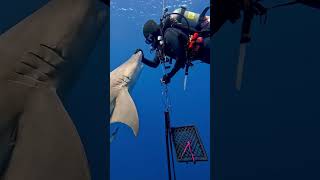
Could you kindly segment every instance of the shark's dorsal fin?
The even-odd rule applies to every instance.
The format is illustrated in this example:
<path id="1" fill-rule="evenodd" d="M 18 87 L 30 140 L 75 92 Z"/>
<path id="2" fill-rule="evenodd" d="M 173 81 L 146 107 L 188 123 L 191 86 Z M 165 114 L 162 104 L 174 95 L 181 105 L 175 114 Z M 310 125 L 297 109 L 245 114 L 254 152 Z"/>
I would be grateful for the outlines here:
<path id="1" fill-rule="evenodd" d="M 135 136 L 137 136 L 139 129 L 139 122 L 137 110 L 133 100 L 130 95 L 127 89 L 126 88 L 122 90 L 121 90 L 115 101 L 115 107 L 113 111 L 112 116 L 110 120 L 110 123 L 120 122 L 125 124 L 129 126 L 133 131 Z"/>

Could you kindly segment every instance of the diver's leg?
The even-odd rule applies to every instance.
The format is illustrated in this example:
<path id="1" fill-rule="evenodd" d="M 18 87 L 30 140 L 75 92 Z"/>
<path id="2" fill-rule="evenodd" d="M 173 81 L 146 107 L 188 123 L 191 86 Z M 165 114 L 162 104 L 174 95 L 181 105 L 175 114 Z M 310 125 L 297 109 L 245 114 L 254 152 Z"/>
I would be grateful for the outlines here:
<path id="1" fill-rule="evenodd" d="M 213 34 L 214 34 L 219 31 L 219 30 L 228 19 L 226 13 L 226 9 L 224 0 L 215 0 L 213 6 L 213 15 L 211 16 L 212 18 L 212 30 Z"/>
<path id="2" fill-rule="evenodd" d="M 225 17 L 216 17 L 218 18 L 213 18 L 212 27 L 212 33 L 213 35 L 218 32 L 223 25 L 227 20 L 227 18 Z"/>
<path id="3" fill-rule="evenodd" d="M 209 37 L 205 38 L 204 39 L 203 45 L 200 49 L 196 59 L 198 59 L 205 63 L 210 64 L 210 49 L 211 47 L 210 42 L 211 38 Z"/>
<path id="4" fill-rule="evenodd" d="M 86 155 L 79 136 L 73 123 L 65 110 L 54 89 L 46 88 L 34 88 L 34 91 L 28 97 L 26 101 L 25 108 L 19 119 L 16 144 L 13 151 L 9 165 L 5 174 L 4 175 L 4 180 L 83 180 L 89 180 L 90 178 L 89 169 L 87 163 Z"/>
<path id="5" fill-rule="evenodd" d="M 212 30 L 213 34 L 214 34 L 219 31 L 219 30 L 223 25 L 225 22 L 229 20 L 232 23 L 234 23 L 240 18 L 241 14 L 240 15 L 241 5 L 242 1 L 241 1 L 237 0 L 215 0 L 213 6 L 212 24 Z M 242 0 L 245 2 L 249 1 L 247 0 Z"/>

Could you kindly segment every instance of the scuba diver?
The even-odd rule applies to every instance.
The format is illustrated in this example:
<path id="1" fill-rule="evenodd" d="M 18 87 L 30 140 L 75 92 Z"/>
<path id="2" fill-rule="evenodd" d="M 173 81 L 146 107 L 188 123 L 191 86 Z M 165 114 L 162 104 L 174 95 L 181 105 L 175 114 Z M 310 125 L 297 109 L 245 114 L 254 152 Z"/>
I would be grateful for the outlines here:
<path id="1" fill-rule="evenodd" d="M 160 24 L 158 24 L 153 20 L 148 20 L 144 25 L 143 30 L 143 34 L 146 40 L 146 43 L 151 45 L 152 51 L 156 50 L 156 55 L 153 60 L 149 60 L 143 56 L 142 62 L 148 66 L 154 68 L 158 67 L 161 62 L 165 62 L 166 57 L 170 57 L 169 63 L 171 64 L 173 58 L 176 61 L 171 71 L 162 77 L 162 83 L 168 84 L 173 76 L 182 68 L 186 68 L 186 75 L 188 72 L 188 68 L 193 65 L 192 61 L 199 60 L 210 65 L 210 16 L 204 16 L 209 9 L 209 7 L 205 8 L 201 14 L 199 14 L 189 11 L 188 12 L 184 6 L 163 17 Z M 136 52 L 140 51 L 144 52 L 140 49 L 137 49 Z"/>
<path id="2" fill-rule="evenodd" d="M 210 29 L 210 16 L 205 16 L 205 15 L 209 8 L 205 8 L 201 14 L 199 14 L 189 11 L 184 7 L 177 9 L 161 20 L 160 24 L 158 24 L 153 20 L 149 20 L 144 24 L 143 33 L 147 44 L 151 44 L 152 50 L 156 50 L 156 55 L 152 62 L 143 56 L 142 62 L 151 67 L 156 68 L 161 62 L 165 62 L 165 56 L 170 58 L 169 62 L 171 63 L 173 58 L 176 60 L 175 64 L 170 73 L 163 76 L 162 81 L 167 84 L 170 80 L 181 68 L 185 68 L 187 75 L 188 71 L 188 67 L 193 65 L 192 61 L 199 60 L 210 65 L 210 42 L 211 36 L 218 32 L 223 25 L 228 21 L 235 23 L 240 19 L 242 14 L 243 18 L 241 32 L 240 43 L 241 47 L 252 40 L 250 34 L 252 21 L 254 16 L 265 16 L 267 12 L 270 8 L 266 8 L 257 0 L 216 0 L 212 6 L 214 6 L 212 18 L 213 20 L 212 29 Z M 299 3 L 316 8 L 320 8 L 320 4 L 319 0 L 294 0 L 291 2 L 278 5 L 274 7 Z M 241 75 L 243 67 L 244 55 L 245 48 L 240 48 L 241 53 L 239 56 L 239 60 L 237 78 L 237 83 L 240 88 L 241 82 Z M 140 49 L 137 49 L 136 52 L 140 51 L 144 52 Z"/>

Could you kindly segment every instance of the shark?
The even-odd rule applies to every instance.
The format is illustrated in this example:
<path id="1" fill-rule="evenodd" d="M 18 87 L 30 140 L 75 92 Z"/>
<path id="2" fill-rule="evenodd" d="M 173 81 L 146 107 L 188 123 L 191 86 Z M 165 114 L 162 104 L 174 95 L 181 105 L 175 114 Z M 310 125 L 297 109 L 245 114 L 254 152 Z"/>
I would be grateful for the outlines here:
<path id="1" fill-rule="evenodd" d="M 61 98 L 67 95 L 69 90 L 88 60 L 88 57 L 95 46 L 100 33 L 106 21 L 108 7 L 97 0 L 51 0 L 42 7 L 0 35 L 0 180 L 18 180 L 22 179 L 29 180 L 90 180 L 91 176 L 85 150 L 77 130 L 63 104 Z"/>
<path id="2" fill-rule="evenodd" d="M 115 69 L 110 73 L 110 124 L 118 122 L 125 124 L 131 128 L 135 136 L 139 135 L 138 134 L 139 128 L 139 121 L 137 109 L 133 100 L 130 93 L 138 79 L 140 75 L 143 68 L 143 65 L 141 61 L 143 55 L 141 51 L 139 51 L 131 56 L 128 60 Z"/>

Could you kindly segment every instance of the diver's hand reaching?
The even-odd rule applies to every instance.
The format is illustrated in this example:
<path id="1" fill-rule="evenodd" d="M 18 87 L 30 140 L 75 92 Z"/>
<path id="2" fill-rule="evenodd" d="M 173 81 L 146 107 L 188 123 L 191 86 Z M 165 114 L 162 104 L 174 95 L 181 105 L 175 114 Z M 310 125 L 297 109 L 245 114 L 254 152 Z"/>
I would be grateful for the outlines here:
<path id="1" fill-rule="evenodd" d="M 161 80 L 162 83 L 166 84 L 170 83 L 171 79 L 171 76 L 170 78 L 167 74 L 163 76 Z"/>
<path id="2" fill-rule="evenodd" d="M 142 54 L 142 63 L 144 60 L 144 54 L 142 49 L 139 48 L 135 50 L 134 54 L 138 53 L 140 50 Z"/>
<path id="3" fill-rule="evenodd" d="M 140 50 L 143 56 L 143 50 L 139 48 L 135 50 L 134 54 L 138 53 Z"/>

